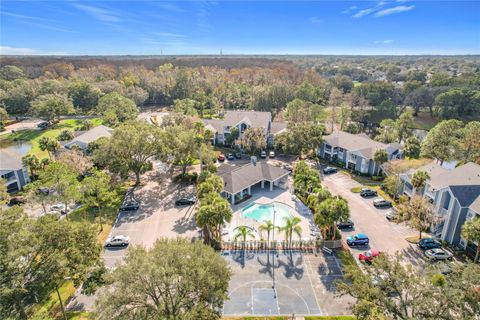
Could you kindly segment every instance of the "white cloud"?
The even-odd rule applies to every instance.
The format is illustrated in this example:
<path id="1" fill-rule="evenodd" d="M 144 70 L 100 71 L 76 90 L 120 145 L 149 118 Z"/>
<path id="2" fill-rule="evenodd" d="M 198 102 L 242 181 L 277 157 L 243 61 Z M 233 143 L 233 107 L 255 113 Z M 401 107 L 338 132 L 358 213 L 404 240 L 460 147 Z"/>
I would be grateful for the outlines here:
<path id="1" fill-rule="evenodd" d="M 165 32 L 153 32 L 152 34 L 162 37 L 175 38 L 185 38 L 185 35 L 181 34 Z"/>
<path id="2" fill-rule="evenodd" d="M 383 45 L 394 43 L 394 40 L 388 39 L 386 40 L 380 40 L 374 41 L 374 44 L 385 44 Z"/>
<path id="3" fill-rule="evenodd" d="M 0 46 L 0 54 L 3 55 L 67 55 L 67 53 L 63 52 L 43 52 L 30 48 L 22 48 L 6 46 Z"/>
<path id="4" fill-rule="evenodd" d="M 342 10 L 342 14 L 348 14 L 352 12 L 352 11 L 357 9 L 358 7 L 355 5 L 352 6 L 348 8 L 343 11 Z"/>
<path id="5" fill-rule="evenodd" d="M 375 13 L 375 17 L 381 17 L 390 15 L 403 12 L 406 12 L 414 9 L 416 7 L 413 5 L 411 6 L 398 6 L 382 10 Z"/>
<path id="6" fill-rule="evenodd" d="M 184 12 L 184 10 L 178 6 L 174 4 L 165 2 L 160 2 L 162 3 L 156 3 L 156 6 L 160 7 L 166 10 L 176 12 Z"/>
<path id="7" fill-rule="evenodd" d="M 368 9 L 364 9 L 359 11 L 351 17 L 355 18 L 359 18 L 370 14 L 374 12 L 375 10 L 374 8 L 370 8 Z"/>
<path id="8" fill-rule="evenodd" d="M 321 18 L 317 17 L 311 17 L 308 19 L 309 23 L 314 24 L 319 24 L 323 22 L 323 20 Z"/>
<path id="9" fill-rule="evenodd" d="M 87 5 L 81 4 L 71 4 L 78 9 L 83 11 L 91 15 L 96 19 L 103 22 L 109 22 L 109 23 L 122 21 L 122 19 L 115 14 L 114 13 L 102 8 Z"/>

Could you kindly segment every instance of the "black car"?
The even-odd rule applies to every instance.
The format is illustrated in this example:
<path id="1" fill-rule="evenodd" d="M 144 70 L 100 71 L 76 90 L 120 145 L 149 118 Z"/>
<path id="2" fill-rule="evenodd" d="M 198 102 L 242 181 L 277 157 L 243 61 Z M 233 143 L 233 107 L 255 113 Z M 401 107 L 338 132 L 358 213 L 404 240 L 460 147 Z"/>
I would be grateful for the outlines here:
<path id="1" fill-rule="evenodd" d="M 139 204 L 136 200 L 132 199 L 128 199 L 124 201 L 121 206 L 120 209 L 122 211 L 138 210 L 139 208 Z"/>
<path id="2" fill-rule="evenodd" d="M 240 152 L 236 152 L 238 153 L 235 153 L 235 158 L 238 159 L 242 159 L 242 154 Z"/>
<path id="3" fill-rule="evenodd" d="M 442 244 L 438 241 L 434 239 L 430 238 L 424 238 L 420 240 L 418 245 L 419 245 L 420 248 L 425 250 L 430 249 L 434 249 L 443 247 L 442 246 Z"/>
<path id="4" fill-rule="evenodd" d="M 234 160 L 235 159 L 234 154 L 230 153 L 229 152 L 226 156 L 227 159 L 230 160 Z"/>
<path id="5" fill-rule="evenodd" d="M 189 198 L 181 198 L 176 200 L 175 203 L 176 206 L 188 205 L 192 205 L 195 204 L 196 200 L 196 198 L 195 197 L 191 197 Z"/>
<path id="6" fill-rule="evenodd" d="M 360 195 L 361 197 L 365 197 L 364 198 L 377 196 L 377 191 L 371 189 L 365 188 L 361 190 Z"/>
<path id="7" fill-rule="evenodd" d="M 355 226 L 354 225 L 353 221 L 349 220 L 346 221 L 337 223 L 337 227 L 340 229 L 351 229 Z"/>
<path id="8" fill-rule="evenodd" d="M 49 122 L 44 121 L 39 123 L 38 122 L 37 126 L 39 129 L 43 130 L 47 129 L 50 125 Z"/>
<path id="9" fill-rule="evenodd" d="M 384 207 L 388 207 L 386 208 L 392 207 L 392 203 L 390 201 L 380 198 L 378 199 L 373 200 L 373 203 L 374 207 L 379 208 Z"/>
<path id="10" fill-rule="evenodd" d="M 328 174 L 337 173 L 338 171 L 338 169 L 333 167 L 327 167 L 323 169 L 323 174 Z"/>

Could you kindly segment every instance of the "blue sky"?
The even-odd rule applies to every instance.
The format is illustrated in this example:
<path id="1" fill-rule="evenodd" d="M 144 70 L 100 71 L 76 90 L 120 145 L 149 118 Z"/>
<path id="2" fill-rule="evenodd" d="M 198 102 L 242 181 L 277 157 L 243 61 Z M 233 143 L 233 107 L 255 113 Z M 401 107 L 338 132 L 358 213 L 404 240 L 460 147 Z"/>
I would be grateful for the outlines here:
<path id="1" fill-rule="evenodd" d="M 405 0 L 377 1 L 172 1 L 16 1 L 2 0 L 0 6 L 0 54 L 70 54 L 74 55 L 149 54 L 218 54 L 221 48 L 224 54 L 480 54 L 480 1 L 409 1 Z"/>

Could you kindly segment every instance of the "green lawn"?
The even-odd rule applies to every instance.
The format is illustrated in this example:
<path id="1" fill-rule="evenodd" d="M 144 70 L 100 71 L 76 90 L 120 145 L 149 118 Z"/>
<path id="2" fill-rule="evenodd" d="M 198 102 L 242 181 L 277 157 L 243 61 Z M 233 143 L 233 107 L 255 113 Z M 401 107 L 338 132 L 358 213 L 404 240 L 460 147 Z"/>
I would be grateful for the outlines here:
<path id="1" fill-rule="evenodd" d="M 307 316 L 306 315 L 305 320 L 353 320 L 358 319 L 354 316 Z"/>
<path id="2" fill-rule="evenodd" d="M 61 312 L 60 303 L 58 299 L 57 292 L 53 291 L 47 300 L 40 304 L 34 311 L 30 319 L 37 320 L 52 319 L 61 318 Z M 60 295 L 65 306 L 67 301 L 72 297 L 76 290 L 76 289 L 72 281 L 66 281 L 59 289 Z"/>
<path id="3" fill-rule="evenodd" d="M 51 127 L 46 130 L 23 130 L 8 134 L 0 137 L 0 147 L 6 147 L 15 143 L 16 142 L 29 142 L 33 145 L 29 153 L 35 155 L 39 158 L 44 158 L 48 157 L 48 152 L 40 150 L 38 142 L 42 137 L 46 137 L 55 138 L 64 130 L 68 129 L 73 131 L 77 127 L 80 125 L 80 120 L 72 119 L 65 119 Z M 92 123 L 94 127 L 100 125 L 103 121 L 99 118 L 95 118 L 93 119 L 89 119 Z"/>

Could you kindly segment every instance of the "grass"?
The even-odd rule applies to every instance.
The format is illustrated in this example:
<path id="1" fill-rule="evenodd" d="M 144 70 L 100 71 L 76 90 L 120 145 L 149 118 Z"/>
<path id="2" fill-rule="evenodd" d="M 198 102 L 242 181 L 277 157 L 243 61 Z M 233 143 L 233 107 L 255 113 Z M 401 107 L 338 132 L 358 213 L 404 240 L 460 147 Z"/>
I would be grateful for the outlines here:
<path id="1" fill-rule="evenodd" d="M 363 187 L 353 187 L 355 188 L 351 188 L 350 191 L 353 193 L 360 193 Z"/>
<path id="2" fill-rule="evenodd" d="M 280 316 L 262 317 L 253 317 L 247 316 L 249 317 L 222 317 L 222 320 L 287 320 L 292 318 L 287 316 Z"/>
<path id="3" fill-rule="evenodd" d="M 61 314 L 61 310 L 60 303 L 58 299 L 57 292 L 54 290 L 50 295 L 48 299 L 39 305 L 35 310 L 30 318 L 35 320 L 54 318 L 58 318 Z M 76 290 L 76 289 L 72 281 L 66 281 L 59 289 L 60 295 L 62 299 L 64 306 L 66 306 L 67 301 L 73 296 Z"/>
<path id="4" fill-rule="evenodd" d="M 67 314 L 67 318 L 70 320 L 87 320 L 94 319 L 89 312 L 68 312 Z"/>
<path id="5" fill-rule="evenodd" d="M 46 130 L 23 130 L 8 134 L 0 137 L 0 148 L 9 146 L 17 142 L 29 142 L 32 144 L 32 148 L 28 153 L 36 156 L 40 159 L 48 157 L 48 153 L 46 151 L 42 151 L 39 146 L 39 140 L 43 137 L 55 138 L 64 130 L 72 130 L 72 131 L 80 125 L 80 120 L 74 119 L 65 119 L 51 127 Z M 100 125 L 103 121 L 99 118 L 92 118 L 94 119 L 89 119 L 94 127 Z"/>
<path id="6" fill-rule="evenodd" d="M 343 174 L 348 176 L 352 179 L 365 186 L 370 186 L 368 187 L 376 186 L 380 186 L 382 182 L 380 181 L 375 181 L 370 178 L 372 177 L 361 176 L 354 174 L 353 174 L 349 171 L 345 169 L 340 169 L 339 173 L 340 172 Z"/>
<path id="7" fill-rule="evenodd" d="M 440 120 L 436 118 L 431 116 L 429 112 L 419 112 L 417 116 L 415 117 L 414 118 L 414 129 L 429 130 L 435 126 L 439 121 Z"/>
<path id="8" fill-rule="evenodd" d="M 414 244 L 418 244 L 420 240 L 419 236 L 417 234 L 416 236 L 406 237 L 405 240 L 410 243 Z M 427 238 L 431 238 L 430 236 L 426 236 L 422 235 L 422 239 Z"/>

